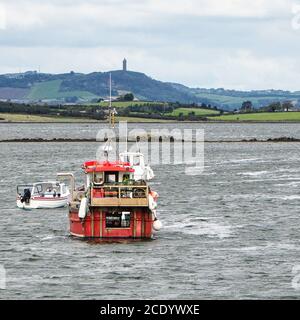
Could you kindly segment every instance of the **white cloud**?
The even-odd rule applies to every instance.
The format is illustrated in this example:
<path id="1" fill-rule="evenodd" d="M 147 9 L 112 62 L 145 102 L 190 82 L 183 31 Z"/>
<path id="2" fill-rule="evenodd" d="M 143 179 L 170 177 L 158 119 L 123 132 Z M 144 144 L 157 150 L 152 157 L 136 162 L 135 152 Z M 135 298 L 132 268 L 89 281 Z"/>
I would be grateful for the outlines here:
<path id="1" fill-rule="evenodd" d="M 256 18 L 271 17 L 283 17 L 291 14 L 292 0 L 227 0 L 223 1 L 217 0 L 140 0 L 98 1 L 90 0 L 82 1 L 78 0 L 72 2 L 67 0 L 59 1 L 50 1 L 44 2 L 33 0 L 11 0 L 7 5 L 7 9 L 9 14 L 8 25 L 13 28 L 36 27 L 46 26 L 50 27 L 57 23 L 60 25 L 70 25 L 77 22 L 82 26 L 82 22 L 89 24 L 98 23 L 96 25 L 110 27 L 127 26 L 138 26 L 145 23 L 153 25 L 159 20 L 167 19 L 171 16 L 222 17 L 252 17 Z"/>
<path id="2" fill-rule="evenodd" d="M 21 0 L 20 2 L 12 0 L 7 6 L 8 16 L 8 27 L 21 29 L 25 27 L 28 28 L 45 27 L 52 28 L 57 26 L 78 28 L 78 26 L 90 25 L 94 25 L 110 27 L 133 26 L 143 22 L 149 13 L 138 10 L 139 4 L 129 5 L 120 4 L 114 1 L 107 3 L 108 2 L 79 1 L 72 3 L 67 1 L 57 2 L 36 2 L 33 0 Z"/>
<path id="3" fill-rule="evenodd" d="M 0 30 L 2 30 L 6 29 L 6 9 L 4 5 L 0 3 Z"/>
<path id="4" fill-rule="evenodd" d="M 157 0 L 148 0 L 149 7 L 154 11 L 162 11 L 165 13 L 185 14 L 201 16 L 212 16 L 235 17 L 259 17 L 282 16 L 283 13 L 288 11 L 291 5 L 292 0 L 235 0 L 184 0 L 186 1 L 178 0 L 165 1 Z"/>
<path id="5" fill-rule="evenodd" d="M 111 48 L 103 47 L 85 48 L 67 47 L 65 48 L 57 47 L 2 47 L 0 51 L 0 70 L 3 72 L 16 72 L 28 70 L 37 70 L 39 66 L 42 72 L 59 73 L 68 72 L 72 70 L 79 72 L 85 72 L 104 71 L 116 69 L 121 69 L 122 63 L 124 56 L 130 57 L 129 67 L 132 69 L 133 67 L 130 62 L 135 61 L 142 61 L 142 53 L 139 51 L 117 47 Z M 138 64 L 138 68 L 142 71 L 142 66 Z"/>
<path id="6" fill-rule="evenodd" d="M 215 82 L 218 83 L 220 87 L 227 87 L 238 88 L 244 90 L 251 88 L 264 89 L 286 89 L 299 90 L 298 75 L 300 71 L 300 66 L 295 59 L 286 57 L 274 58 L 271 56 L 260 56 L 246 50 L 240 50 L 230 55 L 228 55 L 219 61 L 217 66 L 215 69 Z"/>
<path id="7" fill-rule="evenodd" d="M 300 65 L 297 58 L 278 57 L 274 57 L 266 55 L 259 55 L 247 50 L 238 50 L 226 49 L 220 50 L 219 48 L 207 49 L 203 51 L 193 52 L 192 48 L 182 48 L 180 51 L 188 50 L 188 54 L 168 59 L 161 58 L 161 55 L 153 56 L 145 54 L 142 60 L 147 62 L 143 68 L 150 74 L 153 74 L 162 80 L 176 82 L 180 79 L 182 83 L 192 87 L 222 88 L 230 88 L 243 90 L 260 89 L 284 89 L 297 91 L 300 90 L 298 76 L 300 72 Z"/>
<path id="8" fill-rule="evenodd" d="M 37 69 L 40 64 L 42 71 L 53 72 L 67 72 L 71 70 L 83 72 L 101 71 L 120 68 L 121 61 L 125 55 L 129 61 L 129 67 L 134 70 L 144 72 L 155 78 L 167 81 L 180 82 L 191 86 L 253 89 L 258 88 L 281 88 L 298 90 L 296 75 L 300 70 L 300 62 L 298 58 L 300 32 L 291 27 L 293 3 L 297 0 L 126 0 L 11 0 L 5 4 L 7 13 L 6 30 L 1 32 L 0 43 L 0 72 Z"/>
<path id="9" fill-rule="evenodd" d="M 300 4 L 294 4 L 292 8 L 293 17 L 291 23 L 292 28 L 295 30 L 300 30 Z"/>

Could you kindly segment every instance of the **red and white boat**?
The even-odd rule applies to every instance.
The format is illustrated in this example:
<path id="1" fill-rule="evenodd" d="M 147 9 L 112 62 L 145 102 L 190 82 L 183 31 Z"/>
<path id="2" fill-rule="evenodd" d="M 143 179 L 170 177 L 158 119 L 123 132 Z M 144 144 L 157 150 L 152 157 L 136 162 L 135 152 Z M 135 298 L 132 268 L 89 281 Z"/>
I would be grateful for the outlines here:
<path id="1" fill-rule="evenodd" d="M 80 188 L 75 189 L 75 181 L 72 174 L 57 174 L 62 178 L 70 178 L 72 187 L 71 194 L 71 199 L 69 203 L 69 212 L 70 234 L 77 237 L 86 238 L 151 238 L 154 231 L 158 231 L 161 227 L 161 222 L 157 219 L 156 212 L 158 194 L 151 190 L 149 186 L 145 180 L 134 180 L 134 174 L 135 172 L 130 162 L 118 161 L 89 161 L 84 163 L 82 167 L 85 175 L 85 184 Z"/>
<path id="2" fill-rule="evenodd" d="M 17 185 L 17 207 L 24 209 L 29 209 L 58 208 L 66 206 L 69 200 L 70 194 L 69 188 L 63 183 L 55 181 L 50 181 L 46 182 L 40 182 L 28 185 Z"/>

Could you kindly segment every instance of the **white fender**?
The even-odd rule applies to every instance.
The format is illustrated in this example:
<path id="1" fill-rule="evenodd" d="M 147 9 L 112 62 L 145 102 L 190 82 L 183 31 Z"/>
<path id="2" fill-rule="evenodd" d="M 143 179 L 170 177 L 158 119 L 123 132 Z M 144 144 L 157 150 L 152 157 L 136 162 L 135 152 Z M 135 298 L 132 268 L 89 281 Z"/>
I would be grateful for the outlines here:
<path id="1" fill-rule="evenodd" d="M 155 231 L 159 231 L 163 226 L 161 222 L 157 217 L 156 210 L 152 210 L 153 223 L 152 228 Z"/>
<path id="2" fill-rule="evenodd" d="M 151 194 L 149 194 L 149 209 L 153 211 L 154 210 L 157 208 L 157 202 L 156 202 Z"/>
<path id="3" fill-rule="evenodd" d="M 78 213 L 79 218 L 83 219 L 84 218 L 86 217 L 87 210 L 88 200 L 85 196 L 84 198 L 82 198 L 79 210 L 79 215 Z"/>
<path id="4" fill-rule="evenodd" d="M 162 225 L 161 221 L 157 219 L 157 221 L 156 219 L 153 223 L 153 228 L 155 231 L 159 231 L 162 227 Z"/>

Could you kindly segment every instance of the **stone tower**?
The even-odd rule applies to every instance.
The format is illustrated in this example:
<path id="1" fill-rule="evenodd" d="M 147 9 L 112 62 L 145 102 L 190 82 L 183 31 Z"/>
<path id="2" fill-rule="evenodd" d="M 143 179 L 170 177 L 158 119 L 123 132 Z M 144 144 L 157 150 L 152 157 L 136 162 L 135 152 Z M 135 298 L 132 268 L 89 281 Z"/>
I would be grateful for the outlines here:
<path id="1" fill-rule="evenodd" d="M 127 62 L 126 58 L 124 58 L 123 63 L 123 71 L 127 71 Z"/>

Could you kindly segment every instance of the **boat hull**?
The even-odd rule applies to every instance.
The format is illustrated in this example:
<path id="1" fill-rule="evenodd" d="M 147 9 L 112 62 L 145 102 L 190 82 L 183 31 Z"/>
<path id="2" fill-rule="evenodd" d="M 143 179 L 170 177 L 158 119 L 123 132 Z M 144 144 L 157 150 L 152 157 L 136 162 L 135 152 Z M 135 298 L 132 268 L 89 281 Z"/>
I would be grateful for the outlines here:
<path id="1" fill-rule="evenodd" d="M 52 209 L 64 207 L 68 204 L 68 197 L 65 197 L 61 198 L 56 198 L 52 199 L 46 198 L 41 198 L 33 199 L 35 198 L 30 199 L 29 203 L 25 203 L 24 201 L 23 204 L 19 198 L 17 201 L 17 207 L 23 209 L 49 209 L 47 208 Z"/>
<path id="2" fill-rule="evenodd" d="M 130 217 L 130 223 L 128 227 L 119 227 L 117 228 L 107 227 L 106 216 L 109 211 L 102 208 L 91 208 L 84 219 L 80 219 L 78 215 L 78 209 L 70 208 L 69 214 L 70 226 L 70 234 L 73 236 L 83 238 L 117 238 L 150 239 L 153 233 L 153 214 L 147 209 L 143 208 L 139 208 L 132 211 Z"/>

